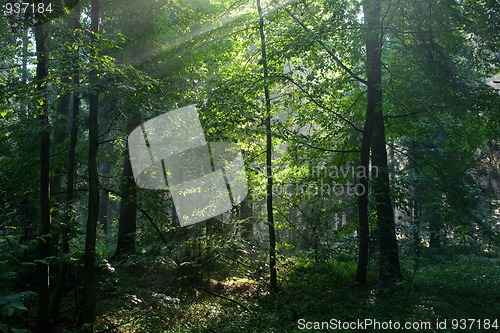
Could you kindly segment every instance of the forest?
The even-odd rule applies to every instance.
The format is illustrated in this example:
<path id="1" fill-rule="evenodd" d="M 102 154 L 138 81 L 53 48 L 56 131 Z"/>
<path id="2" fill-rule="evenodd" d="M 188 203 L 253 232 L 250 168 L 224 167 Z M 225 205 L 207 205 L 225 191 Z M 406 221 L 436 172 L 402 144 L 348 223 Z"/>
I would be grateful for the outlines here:
<path id="1" fill-rule="evenodd" d="M 500 1 L 493 0 L 0 0 L 0 287 L 0 333 L 95 332 L 270 332 L 499 332 L 500 319 Z"/>

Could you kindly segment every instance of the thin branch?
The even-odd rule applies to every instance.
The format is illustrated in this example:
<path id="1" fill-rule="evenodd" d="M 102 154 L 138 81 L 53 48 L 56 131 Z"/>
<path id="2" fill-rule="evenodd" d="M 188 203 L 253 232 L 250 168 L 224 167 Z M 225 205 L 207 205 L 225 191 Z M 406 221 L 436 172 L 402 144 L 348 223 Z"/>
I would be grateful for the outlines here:
<path id="1" fill-rule="evenodd" d="M 119 138 L 112 138 L 110 139 L 109 139 L 102 141 L 99 142 L 99 145 L 103 145 L 107 143 L 114 142 L 116 142 L 118 139 Z M 122 138 L 121 138 L 118 140 L 122 140 Z"/>
<path id="2" fill-rule="evenodd" d="M 142 208 L 135 203 L 133 203 L 134 205 L 143 215 L 151 224 L 158 234 L 162 242 L 166 245 L 170 247 L 170 245 L 168 241 L 161 231 L 161 230 L 157 224 L 147 211 Z M 109 193 L 113 193 L 121 198 L 126 200 L 130 200 L 131 199 L 127 197 L 117 191 L 107 188 L 101 187 L 101 190 L 105 191 Z"/>
<path id="3" fill-rule="evenodd" d="M 441 183 L 437 181 L 426 173 L 420 166 L 409 154 L 398 148 L 394 145 L 388 142 L 386 144 L 390 147 L 392 148 L 399 153 L 407 157 L 423 175 L 434 183 L 441 187 L 442 191 L 446 187 Z"/>
<path id="4" fill-rule="evenodd" d="M 300 139 L 292 139 L 289 141 L 295 141 L 295 142 L 309 147 L 315 149 L 327 152 L 344 153 L 357 153 L 360 151 L 358 150 L 351 150 L 331 149 L 316 146 L 307 142 L 299 140 Z M 283 129 L 283 136 L 288 140 L 292 135 L 297 136 L 298 136 L 304 139 L 308 139 L 307 137 L 299 133 L 295 133 L 289 130 L 285 129 Z"/>
<path id="5" fill-rule="evenodd" d="M 243 266 L 251 269 L 259 273 L 263 273 L 264 271 L 265 270 L 261 268 L 257 268 L 245 263 L 234 258 L 228 256 L 222 253 L 220 255 L 225 258 L 232 261 L 237 263 Z"/>
<path id="6" fill-rule="evenodd" d="M 363 131 L 364 130 L 360 129 L 349 120 L 340 114 L 341 113 L 336 112 L 330 108 L 329 108 L 319 101 L 308 92 L 299 84 L 292 78 L 288 76 L 284 75 L 282 75 L 282 77 L 288 80 L 297 87 L 307 96 L 309 100 L 319 107 L 332 113 L 340 119 L 348 124 L 355 130 L 362 133 Z M 358 101 L 366 92 L 362 92 L 364 93 L 359 95 L 351 106 L 348 111 L 350 111 Z"/>
<path id="7" fill-rule="evenodd" d="M 401 118 L 410 117 L 424 113 L 424 111 L 415 111 L 417 112 L 412 112 L 404 114 L 392 115 L 390 115 L 384 116 L 384 119 L 386 119 Z"/>
<path id="8" fill-rule="evenodd" d="M 367 86 L 367 81 L 356 74 L 342 62 L 328 46 L 321 40 L 315 37 L 313 32 L 286 7 L 282 5 L 282 7 L 293 20 L 298 24 L 307 32 L 312 35 L 314 40 L 328 53 L 337 64 L 340 67 L 353 78 L 359 82 Z M 281 5 L 275 0 L 273 0 L 279 7 Z"/>
<path id="9" fill-rule="evenodd" d="M 100 138 L 104 136 L 109 133 L 113 129 L 113 125 L 114 125 L 116 121 L 122 114 L 118 113 L 109 123 L 108 129 L 99 135 L 99 139 Z M 111 112 L 112 109 L 118 106 L 116 101 L 111 107 L 111 108 L 106 111 L 106 113 Z"/>

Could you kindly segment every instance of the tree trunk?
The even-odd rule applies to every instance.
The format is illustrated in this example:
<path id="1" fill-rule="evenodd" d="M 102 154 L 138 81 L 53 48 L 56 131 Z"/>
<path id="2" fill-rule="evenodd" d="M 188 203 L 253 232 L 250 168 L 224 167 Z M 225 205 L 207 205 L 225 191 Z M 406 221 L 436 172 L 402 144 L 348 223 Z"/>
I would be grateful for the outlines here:
<path id="1" fill-rule="evenodd" d="M 39 295 L 37 315 L 36 331 L 41 333 L 50 332 L 50 318 L 49 314 L 50 292 L 50 265 L 46 261 L 50 254 L 51 219 L 50 204 L 50 126 L 48 116 L 48 110 L 47 99 L 45 95 L 45 82 L 47 75 L 47 55 L 45 47 L 45 42 L 44 25 L 40 24 L 35 27 L 35 39 L 37 56 L 36 79 L 35 83 L 38 96 L 36 105 L 37 109 L 37 116 L 40 122 L 41 129 L 40 134 L 40 203 L 41 225 L 38 244 L 38 259 L 37 266 Z"/>
<path id="2" fill-rule="evenodd" d="M 370 241 L 369 228 L 368 193 L 369 189 L 368 176 L 370 153 L 372 130 L 373 107 L 368 103 L 367 107 L 361 148 L 360 153 L 360 167 L 365 171 L 358 180 L 357 188 L 358 200 L 358 258 L 356 275 L 356 279 L 359 284 L 364 285 L 367 283 L 367 273 L 369 261 L 369 245 Z M 368 87 L 370 97 L 370 84 Z"/>
<path id="3" fill-rule="evenodd" d="M 95 263 L 96 227 L 97 227 L 99 208 L 99 190 L 98 167 L 98 157 L 99 137 L 98 128 L 99 118 L 99 98 L 97 90 L 94 90 L 89 97 L 89 145 L 88 166 L 89 188 L 88 219 L 87 218 L 83 274 L 83 298 L 82 302 L 83 308 L 83 322 L 86 326 L 86 330 L 93 331 L 96 313 L 96 306 L 95 302 L 96 298 Z M 99 34 L 100 0 L 92 0 L 91 7 L 91 30 L 93 34 L 92 40 L 95 42 L 95 34 Z M 95 86 L 97 79 L 95 69 L 89 74 L 90 84 Z M 97 47 L 94 43 L 93 48 L 93 56 L 97 59 Z"/>
<path id="4" fill-rule="evenodd" d="M 108 216 L 109 204 L 109 192 L 110 191 L 106 190 L 109 186 L 108 176 L 110 176 L 113 165 L 110 161 L 105 161 L 101 163 L 101 183 L 103 188 L 100 192 L 99 217 L 98 219 L 100 224 L 102 225 L 104 234 L 107 234 L 109 230 L 109 220 Z M 106 150 L 111 150 L 111 143 L 106 143 L 103 148 Z"/>
<path id="5" fill-rule="evenodd" d="M 442 233 L 441 216 L 439 209 L 440 209 L 439 205 L 431 204 L 431 209 L 430 207 L 428 215 L 429 223 L 429 247 L 432 249 L 436 249 L 440 247 L 442 239 Z"/>
<path id="6" fill-rule="evenodd" d="M 29 38 L 30 31 L 29 28 L 25 28 L 23 32 L 22 43 L 22 68 L 21 77 L 23 85 L 28 83 L 28 59 L 30 55 L 29 48 L 30 43 Z M 20 110 L 24 111 L 25 112 L 27 108 L 25 104 L 21 102 L 20 105 Z"/>
<path id="7" fill-rule="evenodd" d="M 270 252 L 269 255 L 270 281 L 270 288 L 273 292 L 277 290 L 276 250 L 276 236 L 274 224 L 273 205 L 273 195 L 272 154 L 271 116 L 270 113 L 271 109 L 269 88 L 268 86 L 269 82 L 266 51 L 266 44 L 264 30 L 264 18 L 261 5 L 260 0 L 257 0 L 257 7 L 259 15 L 259 31 L 261 42 L 261 59 L 263 67 L 265 101 L 266 113 L 265 125 L 266 127 L 266 159 L 267 193 L 266 198 L 267 216 L 269 231 Z"/>
<path id="8" fill-rule="evenodd" d="M 109 192 L 105 190 L 101 190 L 100 193 L 99 215 L 98 219 L 103 228 L 103 230 L 104 234 L 108 234 L 109 230 L 109 221 L 108 217 L 109 205 Z M 107 164 L 103 167 L 103 171 L 105 166 L 107 170 L 111 169 L 107 167 L 112 165 L 108 163 L 106 163 Z"/>
<path id="9" fill-rule="evenodd" d="M 76 152 L 78 133 L 78 126 L 77 118 L 79 113 L 80 103 L 80 98 L 74 93 L 73 98 L 72 115 L 70 133 L 70 140 L 68 154 L 67 181 L 66 182 L 66 198 L 65 202 L 66 210 L 64 217 L 62 233 L 62 242 L 61 246 L 63 258 L 63 262 L 56 286 L 53 295 L 51 305 L 51 316 L 53 319 L 59 313 L 63 292 L 66 285 L 67 276 L 69 269 L 68 257 L 70 254 L 70 233 L 74 226 L 73 225 L 74 218 L 72 213 L 74 201 L 74 191 L 76 167 Z M 74 73 L 74 79 L 73 81 L 75 85 L 79 85 L 79 77 L 78 73 Z"/>
<path id="10" fill-rule="evenodd" d="M 73 181 L 66 184 L 66 199 L 63 195 L 63 172 L 64 168 L 60 162 L 53 172 L 56 176 L 52 180 L 52 192 L 57 194 L 54 199 L 55 205 L 54 210 L 56 213 L 54 217 L 61 222 L 52 232 L 53 255 L 57 254 L 62 259 L 58 266 L 57 279 L 52 296 L 50 307 L 50 317 L 55 318 L 59 312 L 60 308 L 68 270 L 68 260 L 70 255 L 69 242 L 69 225 L 71 222 L 71 207 L 73 199 L 73 195 L 68 188 L 73 192 Z M 57 115 L 61 119 L 71 119 L 70 109 L 71 101 L 71 93 L 63 90 L 61 96 L 58 100 L 56 111 Z M 61 147 L 68 135 L 67 125 L 64 121 L 58 126 L 54 126 L 53 131 L 53 149 L 62 154 Z M 64 16 L 64 25 L 68 30 L 79 28 L 79 21 L 75 20 L 73 16 Z M 65 86 L 69 86 L 72 82 L 71 76 L 77 76 L 78 72 L 74 71 L 64 71 L 61 76 L 61 81 Z M 67 57 L 74 57 L 74 53 L 66 50 L 61 50 Z M 75 166 L 67 165 L 68 173 L 74 173 Z M 71 161 L 71 156 L 72 147 L 69 147 L 68 161 Z M 70 128 L 70 141 L 72 136 L 72 128 Z M 65 179 L 69 180 L 69 174 L 67 174 Z"/>
<path id="11" fill-rule="evenodd" d="M 250 194 L 248 194 L 241 204 L 240 209 L 240 219 L 244 221 L 243 224 L 242 237 L 247 240 L 252 238 L 254 233 L 253 226 L 254 226 L 252 216 L 253 218 L 252 199 L 252 198 Z"/>
<path id="12" fill-rule="evenodd" d="M 61 246 L 63 258 L 63 261 L 54 292 L 52 298 L 50 311 L 52 319 L 58 315 L 60 309 L 63 292 L 66 285 L 67 276 L 69 269 L 68 257 L 70 254 L 70 233 L 73 226 L 73 222 L 74 218 L 72 214 L 72 208 L 74 201 L 74 190 L 76 167 L 76 153 L 78 134 L 78 117 L 80 109 L 80 99 L 76 93 L 73 93 L 72 113 L 70 119 L 70 139 L 68 153 L 66 188 L 66 195 L 65 206 L 66 212 L 64 216 L 62 231 L 62 242 Z M 75 6 L 75 14 L 73 20 L 73 29 L 77 29 L 81 26 L 79 22 L 80 16 L 80 5 Z M 77 67 L 73 73 L 73 82 L 76 87 L 80 84 L 79 71 Z"/>
<path id="13" fill-rule="evenodd" d="M 398 247 L 395 231 L 395 226 L 393 210 L 390 194 L 390 187 L 387 160 L 384 119 L 383 119 L 382 96 L 381 53 L 382 47 L 381 4 L 381 0 L 365 0 L 363 6 L 366 29 L 366 60 L 368 88 L 368 107 L 373 115 L 373 123 L 371 144 L 372 156 L 372 166 L 378 169 L 378 177 L 373 178 L 373 191 L 375 195 L 379 241 L 380 258 L 379 279 L 386 282 L 400 278 L 400 271 Z"/>
<path id="14" fill-rule="evenodd" d="M 115 253 L 115 257 L 122 257 L 135 252 L 136 226 L 136 216 L 137 208 L 136 201 L 137 187 L 134 180 L 130 159 L 128 147 L 127 148 L 124 152 L 124 159 L 123 180 L 121 192 L 123 196 L 120 202 L 119 222 L 118 231 L 117 245 Z"/>

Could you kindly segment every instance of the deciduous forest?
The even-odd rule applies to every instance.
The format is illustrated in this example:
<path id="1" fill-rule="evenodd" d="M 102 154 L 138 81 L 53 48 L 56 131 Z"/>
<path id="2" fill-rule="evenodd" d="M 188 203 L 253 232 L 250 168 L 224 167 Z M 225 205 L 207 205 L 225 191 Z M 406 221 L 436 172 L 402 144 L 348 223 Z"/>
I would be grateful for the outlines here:
<path id="1" fill-rule="evenodd" d="M 500 1 L 494 0 L 188 0 L 1 0 L 0 42 L 0 332 L 347 332 L 496 332 L 500 325 Z M 235 158 L 227 161 L 216 152 L 230 153 Z"/>

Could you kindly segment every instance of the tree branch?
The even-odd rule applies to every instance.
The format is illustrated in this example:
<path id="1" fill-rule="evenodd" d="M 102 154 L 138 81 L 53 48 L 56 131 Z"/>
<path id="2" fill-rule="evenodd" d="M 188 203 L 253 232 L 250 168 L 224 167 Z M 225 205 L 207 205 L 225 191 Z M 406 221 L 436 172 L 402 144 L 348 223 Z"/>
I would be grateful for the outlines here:
<path id="1" fill-rule="evenodd" d="M 351 150 L 331 149 L 316 146 L 307 142 L 299 140 L 300 139 L 293 139 L 290 141 L 294 141 L 298 143 L 309 147 L 315 149 L 327 152 L 344 153 L 357 153 L 360 151 L 358 150 Z M 285 132 L 283 136 L 289 139 L 291 135 L 295 135 L 305 139 L 307 139 L 308 138 L 299 133 L 295 133 L 289 130 L 285 129 L 284 128 L 282 133 Z"/>
<path id="2" fill-rule="evenodd" d="M 330 108 L 326 107 L 324 104 L 317 100 L 299 84 L 289 76 L 283 75 L 282 77 L 288 80 L 297 87 L 307 96 L 309 100 L 319 107 L 332 113 L 340 119 L 351 126 L 353 129 L 359 132 L 363 132 L 364 131 L 356 126 L 356 125 L 346 118 L 339 113 L 334 111 Z M 366 93 L 364 92 L 364 93 L 359 95 L 351 106 L 348 111 L 350 111 L 361 97 Z"/>
<path id="3" fill-rule="evenodd" d="M 324 42 L 317 38 L 313 36 L 312 38 L 328 53 L 337 64 L 340 67 L 354 79 L 363 84 L 367 86 L 367 81 L 356 74 L 342 62 L 328 46 Z M 275 0 L 272 1 L 285 10 L 289 16 L 307 32 L 312 35 L 313 35 L 313 32 L 300 20 L 284 5 L 281 5 Z"/>
<path id="4" fill-rule="evenodd" d="M 136 207 L 151 224 L 158 234 L 161 240 L 165 245 L 170 246 L 169 242 L 168 241 L 161 231 L 159 227 L 152 217 L 150 216 L 148 212 L 141 207 L 136 204 L 134 204 Z M 112 193 L 118 196 L 123 199 L 128 200 L 129 200 L 129 198 L 116 191 L 109 188 L 100 187 L 102 188 L 100 189 L 109 193 Z"/>

